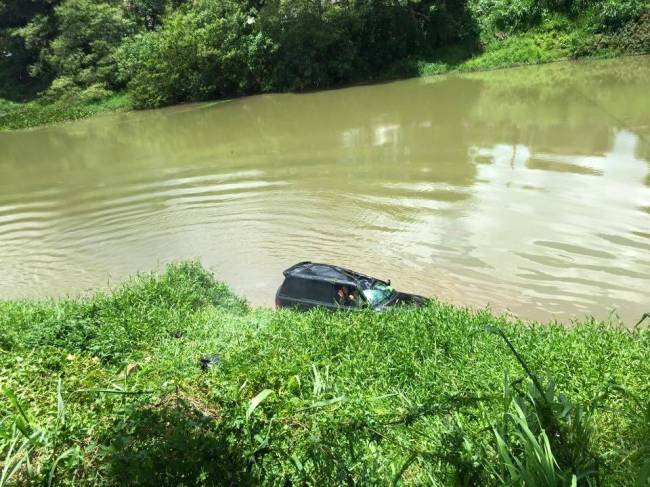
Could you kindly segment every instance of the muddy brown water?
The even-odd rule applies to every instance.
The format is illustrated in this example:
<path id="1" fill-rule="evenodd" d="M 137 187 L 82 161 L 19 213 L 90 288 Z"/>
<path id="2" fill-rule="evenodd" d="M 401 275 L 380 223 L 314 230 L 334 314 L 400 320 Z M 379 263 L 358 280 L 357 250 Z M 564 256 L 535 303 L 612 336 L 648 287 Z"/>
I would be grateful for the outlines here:
<path id="1" fill-rule="evenodd" d="M 395 287 L 464 305 L 487 306 L 526 318 L 568 320 L 588 314 L 605 318 L 614 310 L 629 323 L 650 308 L 650 57 L 638 57 L 615 60 L 552 65 L 459 76 L 434 77 L 306 94 L 264 95 L 217 103 L 189 105 L 148 112 L 124 113 L 46 128 L 0 134 L 0 298 L 75 295 L 116 285 L 134 272 L 159 269 L 172 260 L 197 258 L 255 304 L 271 306 L 283 269 L 300 260 L 326 261 L 392 280 Z"/>

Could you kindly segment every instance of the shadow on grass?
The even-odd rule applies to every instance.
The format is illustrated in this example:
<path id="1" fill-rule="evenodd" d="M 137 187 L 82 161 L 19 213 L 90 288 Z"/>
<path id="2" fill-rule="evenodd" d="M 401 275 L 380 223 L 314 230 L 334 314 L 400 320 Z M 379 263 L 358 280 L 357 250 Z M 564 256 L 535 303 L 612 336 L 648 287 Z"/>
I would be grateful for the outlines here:
<path id="1" fill-rule="evenodd" d="M 112 432 L 113 436 L 105 462 L 106 468 L 104 472 L 110 482 L 119 485 L 159 486 L 166 485 L 252 485 L 254 481 L 248 471 L 246 463 L 242 455 L 228 445 L 228 432 L 219 427 L 218 414 L 203 409 L 187 400 L 176 398 L 157 405 L 135 410 L 126 420 L 116 425 Z"/>

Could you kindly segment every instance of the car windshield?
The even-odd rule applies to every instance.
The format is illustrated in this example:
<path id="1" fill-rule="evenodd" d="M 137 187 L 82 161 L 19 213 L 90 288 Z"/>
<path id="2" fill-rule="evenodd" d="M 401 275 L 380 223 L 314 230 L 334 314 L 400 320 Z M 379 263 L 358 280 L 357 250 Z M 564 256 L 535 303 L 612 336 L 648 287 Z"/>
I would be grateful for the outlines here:
<path id="1" fill-rule="evenodd" d="M 392 287 L 383 283 L 377 282 L 370 287 L 362 291 L 365 297 L 369 304 L 373 307 L 382 303 L 390 299 L 394 293 L 394 291 Z"/>

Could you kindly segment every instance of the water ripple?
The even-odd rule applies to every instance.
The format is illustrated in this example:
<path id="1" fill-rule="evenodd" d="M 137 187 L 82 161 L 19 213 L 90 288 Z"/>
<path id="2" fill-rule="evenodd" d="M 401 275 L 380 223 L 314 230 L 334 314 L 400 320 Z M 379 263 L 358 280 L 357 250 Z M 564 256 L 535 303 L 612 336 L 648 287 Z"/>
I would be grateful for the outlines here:
<path id="1" fill-rule="evenodd" d="M 572 67 L 561 82 L 543 82 L 545 67 L 504 80 L 499 73 L 438 79 L 435 84 L 419 80 L 290 97 L 257 97 L 185 110 L 175 109 L 108 117 L 31 132 L 0 134 L 0 297 L 72 295 L 114 284 L 137 271 L 154 270 L 175 259 L 197 258 L 256 304 L 271 305 L 284 268 L 299 260 L 325 260 L 391 279 L 397 287 L 466 305 L 485 306 L 527 317 L 568 319 L 587 313 L 606 318 L 613 307 L 632 320 L 650 304 L 650 152 L 640 133 L 650 125 L 645 103 L 650 76 L 650 58 L 627 60 L 633 68 L 619 80 L 620 65 L 613 71 Z M 571 94 L 571 83 L 588 83 L 615 120 Z M 617 120 L 630 121 L 624 129 Z"/>

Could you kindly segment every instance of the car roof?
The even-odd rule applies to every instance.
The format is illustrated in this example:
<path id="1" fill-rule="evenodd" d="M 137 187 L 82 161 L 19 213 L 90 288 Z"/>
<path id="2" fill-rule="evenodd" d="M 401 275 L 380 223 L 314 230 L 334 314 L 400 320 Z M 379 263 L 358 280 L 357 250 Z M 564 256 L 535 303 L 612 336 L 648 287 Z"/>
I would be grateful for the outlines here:
<path id="1" fill-rule="evenodd" d="M 285 270 L 283 274 L 287 277 L 297 277 L 307 279 L 311 279 L 333 281 L 342 284 L 356 285 L 361 280 L 370 280 L 384 282 L 374 278 L 361 274 L 345 268 L 329 264 L 319 263 L 314 263 L 309 261 L 305 261 L 297 264 Z"/>

